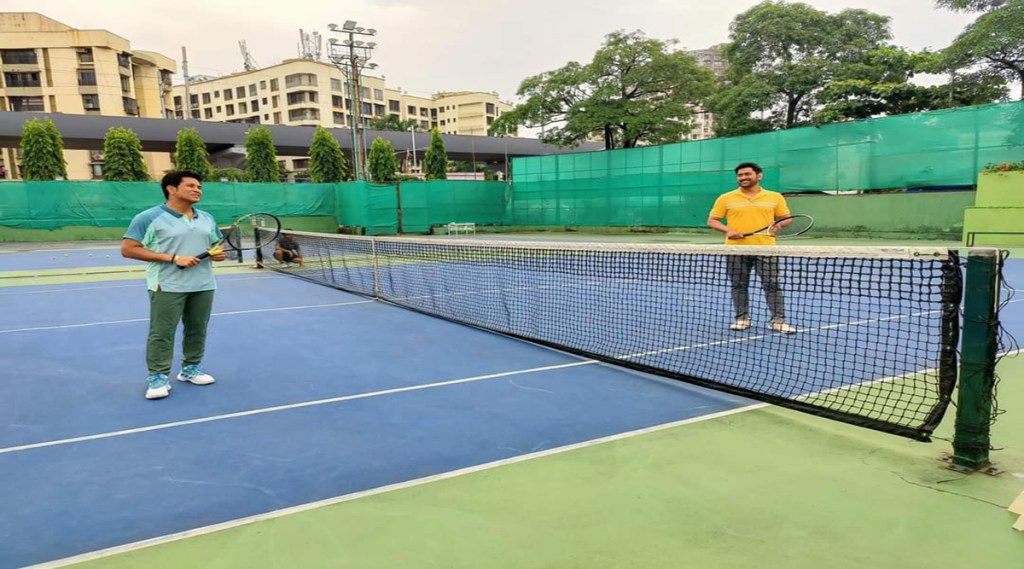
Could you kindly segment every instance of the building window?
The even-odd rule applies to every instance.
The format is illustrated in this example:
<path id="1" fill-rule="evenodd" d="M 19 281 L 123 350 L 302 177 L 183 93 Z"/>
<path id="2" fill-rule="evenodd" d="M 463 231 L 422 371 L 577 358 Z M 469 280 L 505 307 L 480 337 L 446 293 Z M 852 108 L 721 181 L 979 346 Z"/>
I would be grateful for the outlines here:
<path id="1" fill-rule="evenodd" d="M 281 113 L 276 111 L 273 115 L 273 121 L 276 125 L 281 123 Z"/>
<path id="2" fill-rule="evenodd" d="M 279 96 L 273 96 L 272 99 L 272 107 L 274 108 L 278 108 L 279 106 Z"/>
<path id="3" fill-rule="evenodd" d="M 372 115 L 373 113 L 372 104 L 370 103 L 362 102 L 360 105 L 362 115 Z"/>
<path id="4" fill-rule="evenodd" d="M 420 108 L 420 113 L 419 113 L 421 117 L 428 117 L 429 115 L 429 110 L 426 108 Z"/>
<path id="5" fill-rule="evenodd" d="M 262 90 L 266 90 L 267 88 L 267 82 L 264 80 L 263 80 L 259 82 L 259 89 Z"/>
<path id="6" fill-rule="evenodd" d="M 345 104 L 345 100 L 342 96 L 332 95 L 332 106 L 335 108 L 344 108 Z"/>
<path id="7" fill-rule="evenodd" d="M 378 116 L 381 116 L 385 114 L 385 106 L 380 104 L 374 104 L 374 114 Z"/>
<path id="8" fill-rule="evenodd" d="M 400 101 L 394 100 L 389 100 L 388 103 L 389 111 L 395 113 L 400 113 Z"/>
<path id="9" fill-rule="evenodd" d="M 331 87 L 332 91 L 336 91 L 340 92 L 343 91 L 343 86 L 341 80 L 333 78 L 329 81 L 331 81 Z"/>
<path id="10" fill-rule="evenodd" d="M 93 52 L 92 48 L 88 47 L 80 47 L 76 49 L 77 59 L 79 63 L 94 63 L 94 59 Z"/>
<path id="11" fill-rule="evenodd" d="M 221 113 L 222 111 L 222 107 L 220 106 L 216 106 L 215 108 L 215 112 L 217 113 Z"/>
<path id="12" fill-rule="evenodd" d="M 44 98 L 42 96 L 20 97 L 11 96 L 9 100 L 12 111 L 45 112 Z"/>
<path id="13" fill-rule="evenodd" d="M 429 129 L 429 121 L 423 120 L 420 121 L 420 126 L 424 129 Z"/>
<path id="14" fill-rule="evenodd" d="M 304 170 L 308 168 L 309 164 L 309 159 L 294 159 L 293 162 L 293 169 L 298 170 Z"/>
<path id="15" fill-rule="evenodd" d="M 313 74 L 301 73 L 296 74 L 292 74 L 285 77 L 286 88 L 290 88 L 298 86 L 317 86 L 317 76 Z"/>
<path id="16" fill-rule="evenodd" d="M 383 90 L 379 89 L 374 89 L 374 99 L 379 101 L 383 101 L 384 99 L 384 95 Z"/>
<path id="17" fill-rule="evenodd" d="M 235 113 L 235 108 L 234 104 L 229 104 L 225 106 L 226 115 L 229 116 L 233 116 Z"/>
<path id="18" fill-rule="evenodd" d="M 82 94 L 83 107 L 85 111 L 100 111 L 100 102 L 98 94 Z"/>
<path id="19" fill-rule="evenodd" d="M 220 91 L 214 91 L 214 98 L 220 98 L 221 96 L 221 95 Z"/>
<path id="20" fill-rule="evenodd" d="M 200 119 L 200 110 L 198 109 L 194 109 L 191 111 L 191 115 L 193 119 Z"/>
<path id="21" fill-rule="evenodd" d="M 224 100 L 233 100 L 233 94 L 231 89 L 227 89 L 223 90 Z"/>
<path id="22" fill-rule="evenodd" d="M 202 100 L 203 104 L 208 105 L 212 103 L 210 93 L 203 93 L 202 96 Z"/>
<path id="23" fill-rule="evenodd" d="M 130 78 L 122 74 L 120 77 L 121 88 L 124 93 L 130 93 L 131 89 Z"/>
<path id="24" fill-rule="evenodd" d="M 485 108 L 486 106 L 486 113 L 489 114 L 494 114 L 495 112 L 495 105 L 492 103 L 486 103 Z"/>
<path id="25" fill-rule="evenodd" d="M 123 68 L 131 69 L 131 56 L 126 53 L 119 53 L 117 56 L 118 61 L 118 65 Z"/>
<path id="26" fill-rule="evenodd" d="M 262 99 L 262 103 L 264 106 L 268 105 L 268 98 L 264 97 Z"/>
<path id="27" fill-rule="evenodd" d="M 7 72 L 3 74 L 5 83 L 8 88 L 19 87 L 41 87 L 40 72 Z M 95 75 L 93 74 L 94 81 L 92 85 L 95 85 Z"/>
<path id="28" fill-rule="evenodd" d="M 180 96 L 173 96 L 173 101 L 175 108 L 180 109 L 182 106 L 182 97 Z"/>
<path id="29" fill-rule="evenodd" d="M 0 51 L 0 60 L 5 64 L 37 65 L 38 61 L 35 49 L 6 49 Z"/>
<path id="30" fill-rule="evenodd" d="M 289 110 L 289 121 L 319 120 L 319 109 L 305 108 L 303 109 L 295 109 Z"/>
<path id="31" fill-rule="evenodd" d="M 339 112 L 335 111 L 333 114 L 333 120 L 335 124 L 339 124 L 343 125 L 346 124 L 345 115 L 343 112 Z"/>
<path id="32" fill-rule="evenodd" d="M 237 98 L 244 98 L 246 92 L 245 87 L 240 86 L 235 89 L 235 94 Z"/>
<path id="33" fill-rule="evenodd" d="M 287 100 L 289 105 L 292 105 L 304 103 L 318 103 L 318 93 L 311 91 L 298 91 L 298 92 L 287 93 Z"/>
<path id="34" fill-rule="evenodd" d="M 269 121 L 270 119 L 270 115 L 268 114 L 264 114 L 263 117 L 265 121 Z"/>
<path id="35" fill-rule="evenodd" d="M 254 100 L 252 101 L 251 102 L 251 111 L 255 113 L 259 111 L 259 105 L 258 101 Z"/>
<path id="36" fill-rule="evenodd" d="M 273 91 L 278 91 L 279 89 L 279 83 L 278 79 L 274 79 L 270 80 L 270 90 Z"/>
<path id="37" fill-rule="evenodd" d="M 411 115 L 415 115 L 416 113 L 416 107 L 411 105 L 410 104 L 407 108 L 407 114 Z"/>
<path id="38" fill-rule="evenodd" d="M 495 117 L 487 117 L 486 119 L 486 123 L 488 126 L 492 125 L 495 119 L 493 118 Z"/>
<path id="39" fill-rule="evenodd" d="M 360 98 L 366 100 L 366 99 L 370 99 L 371 93 L 371 92 L 370 88 L 366 87 L 361 87 L 360 92 Z"/>
<path id="40" fill-rule="evenodd" d="M 103 163 L 94 163 L 90 165 L 92 179 L 98 180 L 103 178 Z"/>
<path id="41" fill-rule="evenodd" d="M 127 97 L 123 97 L 123 103 L 124 111 L 127 115 L 132 116 L 138 116 L 139 112 L 137 102 L 135 99 Z"/>
<path id="42" fill-rule="evenodd" d="M 204 110 L 204 115 L 205 119 L 210 119 L 213 117 L 213 113 L 212 109 L 208 108 L 207 108 L 205 109 Z"/>
<path id="43" fill-rule="evenodd" d="M 195 94 L 190 96 L 190 106 L 198 106 L 199 104 L 199 98 L 198 94 Z"/>
<path id="44" fill-rule="evenodd" d="M 247 102 L 241 102 L 239 103 L 238 104 L 238 110 L 240 114 L 247 114 L 248 112 L 248 107 L 246 103 Z"/>
<path id="45" fill-rule="evenodd" d="M 437 109 L 435 108 L 431 108 L 430 111 L 430 116 L 432 120 L 436 120 L 437 118 Z"/>
<path id="46" fill-rule="evenodd" d="M 257 95 L 257 89 L 256 84 L 250 84 L 248 87 L 248 92 L 250 97 L 256 97 Z"/>

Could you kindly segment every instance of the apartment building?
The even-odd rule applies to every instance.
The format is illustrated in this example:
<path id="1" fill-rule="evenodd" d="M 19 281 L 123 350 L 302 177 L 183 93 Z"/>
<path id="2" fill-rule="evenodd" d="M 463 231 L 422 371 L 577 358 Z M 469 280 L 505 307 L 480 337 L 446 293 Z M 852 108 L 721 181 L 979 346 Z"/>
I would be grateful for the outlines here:
<path id="1" fill-rule="evenodd" d="M 712 71 L 717 77 L 721 77 L 727 71 L 728 63 L 724 56 L 723 51 L 725 44 L 719 44 L 708 48 L 686 52 L 695 58 L 698 65 Z M 689 134 L 683 137 L 687 140 L 700 140 L 714 137 L 714 117 L 712 113 L 703 108 L 695 108 L 692 120 L 693 128 Z"/>
<path id="2" fill-rule="evenodd" d="M 352 88 L 343 72 L 333 65 L 308 59 L 290 59 L 279 64 L 261 69 L 190 82 L 187 96 L 185 85 L 175 85 L 173 95 L 173 116 L 177 118 L 189 117 L 202 120 L 255 124 L 322 125 L 329 127 L 351 128 L 354 123 Z M 423 131 L 436 127 L 443 133 L 485 136 L 489 125 L 502 113 L 513 108 L 507 103 L 501 102 L 496 93 L 478 92 L 440 93 L 431 97 L 412 95 L 402 90 L 387 87 L 384 77 L 361 75 L 358 98 L 360 123 L 366 128 L 374 118 L 397 117 L 401 120 L 414 120 Z M 308 163 L 306 157 L 282 157 L 282 164 L 288 171 L 303 171 Z"/>
<path id="3" fill-rule="evenodd" d="M 22 111 L 164 118 L 172 116 L 171 105 L 172 76 L 176 70 L 175 60 L 154 52 L 133 50 L 128 40 L 106 30 L 76 29 L 37 13 L 0 13 L 0 111 Z M 65 150 L 69 179 L 93 179 L 102 177 L 103 158 L 101 150 Z M 19 151 L 14 148 L 0 149 L 4 179 L 19 179 Z M 169 154 L 146 152 L 144 158 L 150 174 L 156 177 L 172 167 Z"/>

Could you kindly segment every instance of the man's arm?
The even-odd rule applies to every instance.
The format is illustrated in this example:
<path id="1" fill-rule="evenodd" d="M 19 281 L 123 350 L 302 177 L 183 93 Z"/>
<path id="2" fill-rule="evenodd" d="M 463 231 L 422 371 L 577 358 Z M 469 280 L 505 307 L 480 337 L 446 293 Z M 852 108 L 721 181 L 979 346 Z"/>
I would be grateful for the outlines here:
<path id="1" fill-rule="evenodd" d="M 707 221 L 707 226 L 720 232 L 725 233 L 728 239 L 743 239 L 743 234 L 727 226 L 721 222 L 721 219 L 710 215 Z"/>
<path id="2" fill-rule="evenodd" d="M 158 253 L 147 249 L 139 242 L 129 238 L 123 238 L 121 245 L 121 255 L 126 258 L 149 262 L 166 263 L 173 263 L 182 267 L 189 267 L 200 263 L 202 261 L 195 257 L 182 255 L 177 255 L 165 253 Z"/>

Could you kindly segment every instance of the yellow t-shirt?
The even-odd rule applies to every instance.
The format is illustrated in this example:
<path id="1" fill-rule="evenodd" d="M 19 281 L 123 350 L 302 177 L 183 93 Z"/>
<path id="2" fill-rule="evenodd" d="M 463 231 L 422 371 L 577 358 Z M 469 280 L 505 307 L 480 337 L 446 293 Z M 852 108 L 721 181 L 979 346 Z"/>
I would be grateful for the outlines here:
<path id="1" fill-rule="evenodd" d="M 790 211 L 782 194 L 761 188 L 753 198 L 748 198 L 740 188 L 721 195 L 717 198 L 709 216 L 720 219 L 725 218 L 726 224 L 731 228 L 743 233 L 747 233 L 757 231 L 767 226 L 779 218 L 790 215 Z M 774 237 L 765 235 L 757 235 L 735 240 L 726 238 L 725 243 L 729 245 L 773 245 L 777 242 Z"/>

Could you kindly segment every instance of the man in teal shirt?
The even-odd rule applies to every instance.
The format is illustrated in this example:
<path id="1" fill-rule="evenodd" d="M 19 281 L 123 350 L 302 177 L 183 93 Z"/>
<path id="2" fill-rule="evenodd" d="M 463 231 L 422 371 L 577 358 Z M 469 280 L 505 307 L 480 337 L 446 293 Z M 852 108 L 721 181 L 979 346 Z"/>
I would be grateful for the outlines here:
<path id="1" fill-rule="evenodd" d="M 148 291 L 150 298 L 150 323 L 146 353 L 148 369 L 146 399 L 158 399 L 168 396 L 171 388 L 168 378 L 173 358 L 175 334 L 179 320 L 183 323 L 183 365 L 176 379 L 199 385 L 214 384 L 214 378 L 205 372 L 201 365 L 205 349 L 206 335 L 216 287 L 211 260 L 222 261 L 227 257 L 221 252 L 202 260 L 196 258 L 222 237 L 214 218 L 208 213 L 194 207 L 202 198 L 202 180 L 200 175 L 185 170 L 166 174 L 160 183 L 167 203 L 145 210 L 134 217 L 122 240 L 121 256 L 147 262 L 146 273 Z"/>

